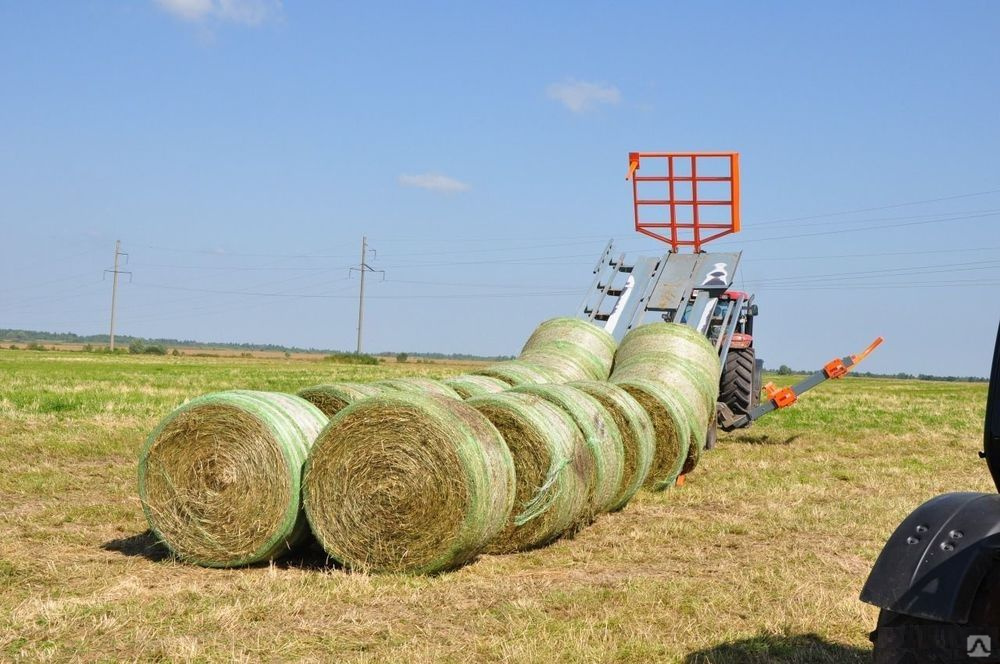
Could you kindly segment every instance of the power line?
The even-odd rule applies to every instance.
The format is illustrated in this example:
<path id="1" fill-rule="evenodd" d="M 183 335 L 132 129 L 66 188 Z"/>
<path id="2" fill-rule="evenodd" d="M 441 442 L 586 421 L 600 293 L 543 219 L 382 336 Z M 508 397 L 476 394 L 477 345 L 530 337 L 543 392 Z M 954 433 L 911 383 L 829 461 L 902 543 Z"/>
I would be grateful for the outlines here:
<path id="1" fill-rule="evenodd" d="M 951 195 L 942 197 L 878 206 L 842 211 L 794 217 L 758 222 L 753 223 L 758 226 L 780 224 L 795 221 L 817 219 L 891 209 L 960 199 L 1000 193 L 1000 188 L 982 191 Z"/>

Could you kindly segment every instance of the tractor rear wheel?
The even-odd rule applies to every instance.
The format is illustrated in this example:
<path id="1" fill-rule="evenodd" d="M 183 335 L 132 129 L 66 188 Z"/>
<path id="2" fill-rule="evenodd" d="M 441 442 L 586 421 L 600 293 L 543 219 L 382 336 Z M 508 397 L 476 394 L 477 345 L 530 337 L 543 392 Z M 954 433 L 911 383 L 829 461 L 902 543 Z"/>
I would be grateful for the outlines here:
<path id="1" fill-rule="evenodd" d="M 982 582 L 973 601 L 968 623 L 962 624 L 941 622 L 906 615 L 883 609 L 880 613 L 876 629 L 870 636 L 874 646 L 873 664 L 893 664 L 897 662 L 946 663 L 963 661 L 1000 662 L 1000 566 L 995 565 Z"/>
<path id="2" fill-rule="evenodd" d="M 759 403 L 760 381 L 760 374 L 753 347 L 738 349 L 731 349 L 727 355 L 720 382 L 720 388 L 719 401 L 727 406 L 734 416 L 749 415 L 751 411 Z"/>

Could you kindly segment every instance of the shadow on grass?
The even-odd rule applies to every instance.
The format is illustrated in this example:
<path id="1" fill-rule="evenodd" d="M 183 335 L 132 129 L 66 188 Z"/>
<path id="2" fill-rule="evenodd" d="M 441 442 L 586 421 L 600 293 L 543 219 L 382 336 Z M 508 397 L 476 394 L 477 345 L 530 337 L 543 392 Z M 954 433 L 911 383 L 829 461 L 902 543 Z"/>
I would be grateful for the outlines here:
<path id="1" fill-rule="evenodd" d="M 783 440 L 776 439 L 766 434 L 758 434 L 740 433 L 730 435 L 720 442 L 750 445 L 789 445 L 795 442 L 800 436 L 800 433 Z"/>
<path id="2" fill-rule="evenodd" d="M 772 663 L 793 664 L 838 664 L 867 663 L 871 662 L 872 655 L 870 650 L 830 642 L 815 634 L 807 634 L 787 636 L 768 634 L 762 634 L 752 638 L 720 644 L 710 648 L 690 653 L 684 660 L 685 664 L 768 664 Z"/>
<path id="3" fill-rule="evenodd" d="M 127 556 L 140 556 L 152 561 L 157 562 L 173 557 L 166 546 L 161 543 L 151 531 L 148 530 L 142 533 L 128 537 L 110 540 L 101 545 L 102 550 L 117 552 Z"/>
<path id="4" fill-rule="evenodd" d="M 154 562 L 175 559 L 166 546 L 156 538 L 152 531 L 148 530 L 129 537 L 110 540 L 101 545 L 102 550 L 120 553 L 126 556 L 138 556 Z M 339 569 L 338 565 L 330 558 L 315 539 L 310 540 L 287 555 L 270 563 L 265 562 L 247 567 L 259 567 L 271 564 L 280 569 L 299 569 L 316 570 Z"/>

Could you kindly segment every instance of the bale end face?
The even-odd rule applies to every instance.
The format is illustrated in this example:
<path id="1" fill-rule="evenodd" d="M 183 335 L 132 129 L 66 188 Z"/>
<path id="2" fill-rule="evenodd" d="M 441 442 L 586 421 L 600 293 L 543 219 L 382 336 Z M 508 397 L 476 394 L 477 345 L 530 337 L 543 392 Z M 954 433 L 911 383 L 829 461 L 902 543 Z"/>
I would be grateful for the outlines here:
<path id="1" fill-rule="evenodd" d="M 351 569 L 379 572 L 430 573 L 455 567 L 475 556 L 503 528 L 512 508 L 514 493 L 514 465 L 506 445 L 493 425 L 474 409 L 455 399 L 430 395 L 398 393 L 381 395 L 352 405 L 340 412 L 322 433 L 309 456 L 304 476 L 304 498 L 306 513 L 315 535 L 329 555 Z"/>
<path id="2" fill-rule="evenodd" d="M 300 474 L 308 449 L 328 418 L 309 403 L 294 396 L 273 393 L 236 391 L 206 395 L 190 402 L 167 416 L 149 437 L 141 453 L 139 463 L 139 490 L 141 503 L 151 529 L 178 558 L 211 567 L 232 567 L 278 558 L 297 546 L 308 533 L 300 506 Z"/>

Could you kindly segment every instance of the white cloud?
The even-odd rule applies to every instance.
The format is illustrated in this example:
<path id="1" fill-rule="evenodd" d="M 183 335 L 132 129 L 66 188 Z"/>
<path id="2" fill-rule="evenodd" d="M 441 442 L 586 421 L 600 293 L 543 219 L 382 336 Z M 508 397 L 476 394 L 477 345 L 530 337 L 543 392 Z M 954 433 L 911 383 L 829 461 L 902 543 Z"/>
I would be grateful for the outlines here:
<path id="1" fill-rule="evenodd" d="M 621 98 L 619 90 L 614 86 L 604 84 L 581 81 L 569 80 L 564 82 L 551 84 L 547 87 L 547 96 L 561 103 L 574 113 L 580 113 L 590 110 L 600 104 L 618 104 Z"/>
<path id="2" fill-rule="evenodd" d="M 398 181 L 401 186 L 415 187 L 439 192 L 452 193 L 464 191 L 470 189 L 470 185 L 451 177 L 440 174 L 430 173 L 411 175 L 404 174 L 399 176 Z"/>
<path id="3" fill-rule="evenodd" d="M 283 9 L 281 0 L 154 0 L 155 4 L 165 11 L 182 20 L 194 23 L 202 23 L 210 19 L 256 27 L 267 21 L 281 17 Z"/>

